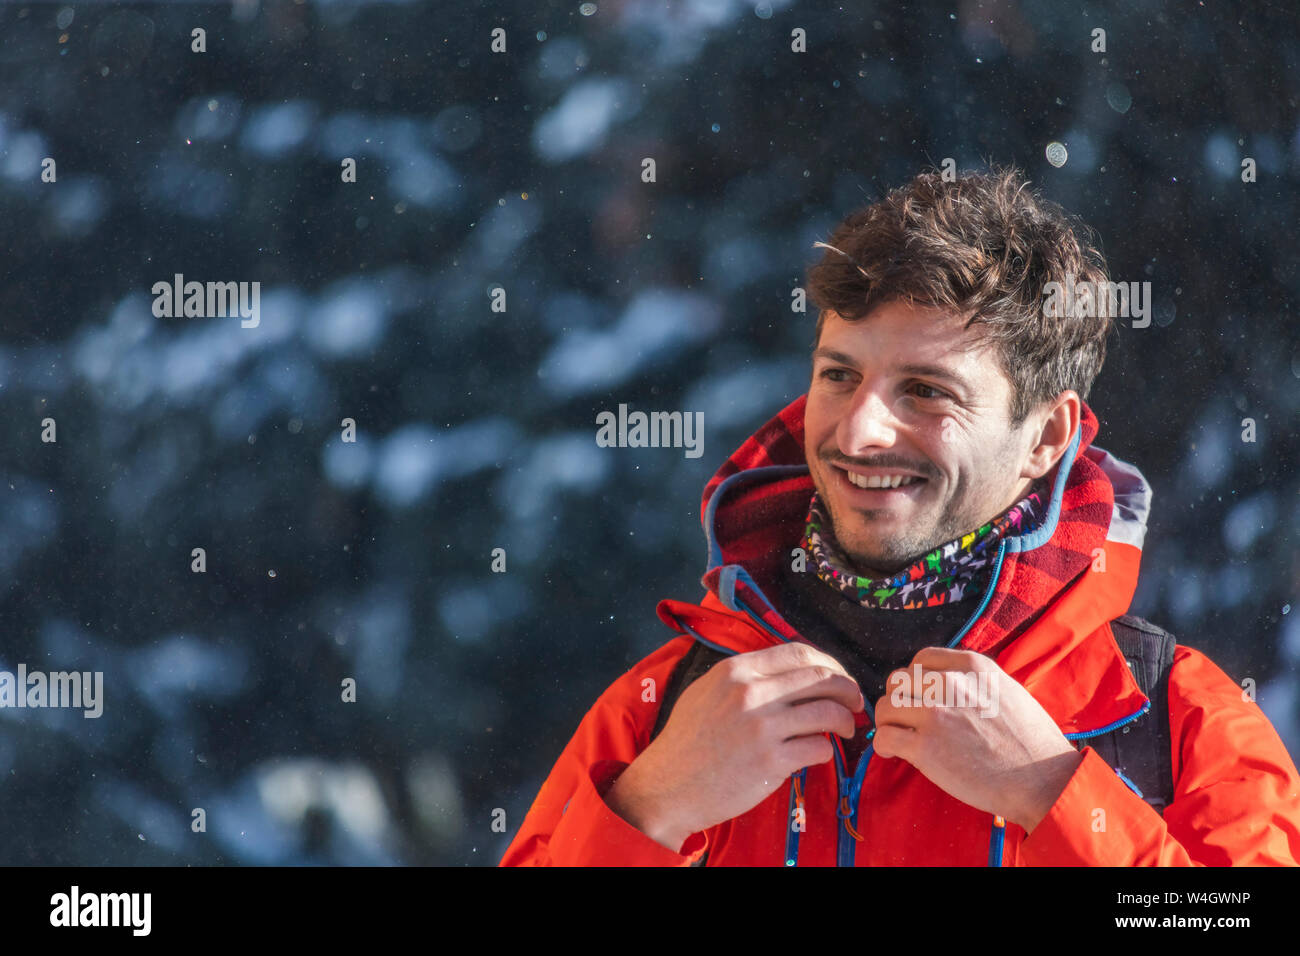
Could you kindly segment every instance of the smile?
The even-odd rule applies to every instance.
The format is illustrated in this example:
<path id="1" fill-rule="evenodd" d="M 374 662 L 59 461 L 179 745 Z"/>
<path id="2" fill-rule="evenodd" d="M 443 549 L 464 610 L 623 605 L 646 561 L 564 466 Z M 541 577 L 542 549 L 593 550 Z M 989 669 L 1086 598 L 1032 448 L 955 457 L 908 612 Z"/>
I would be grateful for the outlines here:
<path id="1" fill-rule="evenodd" d="M 913 476 L 906 475 L 878 476 L 864 476 L 850 472 L 846 472 L 849 481 L 857 487 L 870 489 L 881 488 L 896 488 L 902 485 L 915 483 L 924 480 Z"/>
<path id="2" fill-rule="evenodd" d="M 914 498 L 921 494 L 928 480 L 917 476 L 898 473 L 883 473 L 868 475 L 848 471 L 836 465 L 837 483 L 847 501 L 856 501 L 863 506 L 877 506 L 895 498 Z"/>

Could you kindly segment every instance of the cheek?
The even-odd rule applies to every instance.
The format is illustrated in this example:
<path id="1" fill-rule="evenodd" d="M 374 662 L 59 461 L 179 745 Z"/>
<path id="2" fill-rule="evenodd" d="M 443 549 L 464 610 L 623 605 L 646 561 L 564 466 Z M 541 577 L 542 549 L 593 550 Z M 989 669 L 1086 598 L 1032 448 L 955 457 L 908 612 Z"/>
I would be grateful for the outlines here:
<path id="1" fill-rule="evenodd" d="M 919 423 L 909 432 L 911 442 L 918 453 L 926 458 L 933 467 L 943 474 L 950 474 L 959 460 L 968 453 L 971 438 L 953 418 L 937 417 L 927 422 Z"/>
<path id="2" fill-rule="evenodd" d="M 986 439 L 971 434 L 953 419 L 945 419 L 946 424 L 941 423 L 925 431 L 920 449 L 929 459 L 941 478 L 951 485 L 968 484 L 979 474 L 984 462 L 982 456 L 987 455 L 991 446 L 982 444 Z"/>
<path id="3" fill-rule="evenodd" d="M 828 411 L 833 404 L 833 400 L 827 393 L 827 389 L 822 386 L 815 385 L 810 388 L 805 405 L 805 421 L 808 422 L 824 420 Z"/>
<path id="4" fill-rule="evenodd" d="M 946 449 L 950 457 L 955 451 L 972 447 L 978 443 L 978 436 L 974 435 L 967 425 L 955 416 L 945 415 L 939 417 L 930 430 L 936 443 L 940 449 Z"/>
<path id="5" fill-rule="evenodd" d="M 805 407 L 804 421 L 805 439 L 805 450 L 811 458 L 816 457 L 818 451 L 833 440 L 836 420 L 832 403 L 820 398 L 814 398 L 811 394 Z"/>

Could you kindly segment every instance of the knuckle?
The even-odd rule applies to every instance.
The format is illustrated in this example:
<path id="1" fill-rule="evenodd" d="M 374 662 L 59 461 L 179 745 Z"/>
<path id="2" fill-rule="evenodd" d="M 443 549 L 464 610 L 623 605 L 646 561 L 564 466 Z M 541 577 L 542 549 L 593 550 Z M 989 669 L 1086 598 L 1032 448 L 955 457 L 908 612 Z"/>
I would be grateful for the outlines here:
<path id="1" fill-rule="evenodd" d="M 745 712 L 754 711 L 764 703 L 764 696 L 761 685 L 753 681 L 746 681 L 736 684 L 735 694 L 738 708 Z"/>
<path id="2" fill-rule="evenodd" d="M 757 676 L 758 672 L 753 663 L 742 659 L 746 655 L 738 655 L 714 666 L 710 673 L 717 671 L 722 674 L 725 680 L 733 684 L 742 684 L 752 680 Z M 722 670 L 725 665 L 726 669 Z"/>
<path id="3" fill-rule="evenodd" d="M 779 654 L 794 667 L 798 667 L 803 665 L 807 662 L 805 655 L 808 647 L 802 643 L 794 642 L 781 645 L 779 648 L 774 649 L 774 652 Z"/>
<path id="4" fill-rule="evenodd" d="M 730 657 L 722 663 L 732 665 L 731 669 L 735 673 L 749 673 L 756 672 L 763 659 L 765 649 L 763 650 L 741 652 Z"/>

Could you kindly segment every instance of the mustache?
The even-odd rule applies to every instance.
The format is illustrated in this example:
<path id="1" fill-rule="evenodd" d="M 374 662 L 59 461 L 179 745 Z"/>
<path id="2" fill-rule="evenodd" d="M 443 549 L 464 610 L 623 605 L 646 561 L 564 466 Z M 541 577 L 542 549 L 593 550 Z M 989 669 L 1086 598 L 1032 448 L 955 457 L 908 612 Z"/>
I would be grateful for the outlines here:
<path id="1" fill-rule="evenodd" d="M 883 456 L 868 460 L 848 457 L 834 453 L 823 453 L 818 456 L 824 462 L 835 465 L 850 465 L 865 469 L 874 468 L 893 468 L 914 473 L 926 478 L 934 477 L 932 469 L 925 464 L 915 464 L 893 456 Z"/>

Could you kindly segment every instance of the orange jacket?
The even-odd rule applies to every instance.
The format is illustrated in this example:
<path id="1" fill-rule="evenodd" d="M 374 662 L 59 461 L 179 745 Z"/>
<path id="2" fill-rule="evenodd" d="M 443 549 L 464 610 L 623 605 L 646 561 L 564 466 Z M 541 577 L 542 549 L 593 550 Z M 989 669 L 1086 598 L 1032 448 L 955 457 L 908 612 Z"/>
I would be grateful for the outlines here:
<path id="1" fill-rule="evenodd" d="M 764 559 L 788 560 L 813 487 L 802 455 L 802 396 L 733 453 L 706 489 L 703 517 L 710 553 L 702 602 L 660 601 L 659 617 L 679 634 L 617 679 L 592 706 L 567 744 L 499 865 L 692 865 L 707 852 L 707 865 L 1297 865 L 1300 861 L 1300 775 L 1270 722 L 1235 682 L 1199 651 L 1178 645 L 1169 679 L 1169 715 L 1175 792 L 1163 815 L 1141 799 L 1085 741 L 1141 716 L 1149 707 L 1111 635 L 1109 622 L 1127 611 L 1136 585 L 1151 491 L 1138 469 L 1089 444 L 1098 424 L 1090 409 L 1054 474 L 1052 499 L 1042 530 L 1002 541 L 989 591 L 950 645 L 985 652 L 1036 698 L 1085 755 L 1055 804 L 1031 833 L 950 797 L 904 760 L 875 757 L 868 746 L 855 768 L 846 766 L 838 749 L 834 760 L 802 769 L 751 810 L 690 837 L 677 853 L 640 832 L 609 809 L 601 795 L 648 744 L 662 690 L 694 639 L 733 654 L 800 639 L 762 592 Z M 1081 548 L 1085 570 L 1059 585 L 1033 564 Z M 1105 504 L 1096 548 L 1070 529 L 1076 516 Z M 998 621 L 1028 599 L 1039 613 L 1009 634 L 998 633 Z"/>

